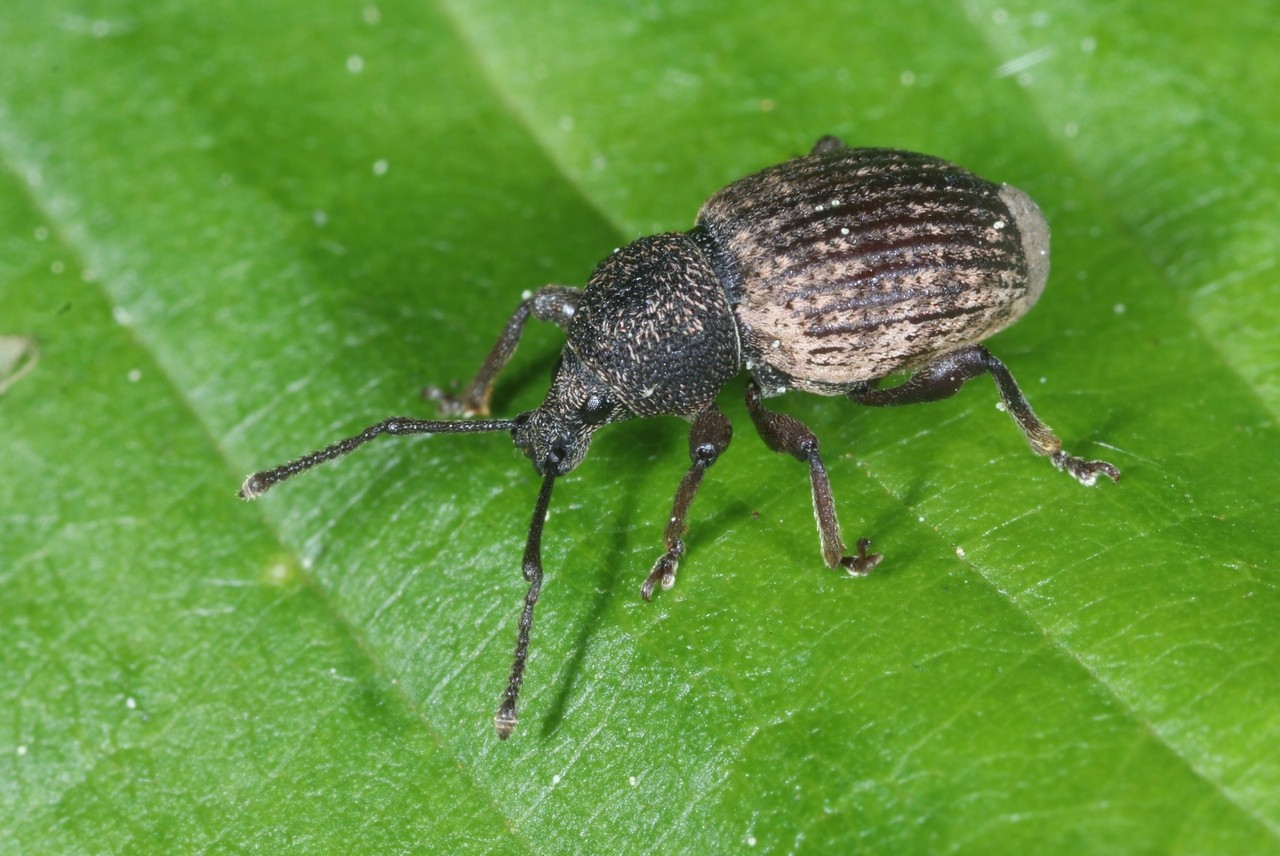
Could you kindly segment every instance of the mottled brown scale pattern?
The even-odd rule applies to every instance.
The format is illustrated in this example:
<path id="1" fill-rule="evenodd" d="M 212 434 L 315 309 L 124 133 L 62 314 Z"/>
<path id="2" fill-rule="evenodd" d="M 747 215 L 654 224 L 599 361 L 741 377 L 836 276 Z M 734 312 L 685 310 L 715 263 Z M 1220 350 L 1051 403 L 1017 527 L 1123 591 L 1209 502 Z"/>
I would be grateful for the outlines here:
<path id="1" fill-rule="evenodd" d="M 940 354 L 981 341 L 1019 318 L 1037 298 L 1047 277 L 1048 231 L 1038 210 L 1020 190 L 988 182 L 941 159 L 887 149 L 846 149 L 798 158 L 746 177 L 716 194 L 702 207 L 697 224 L 712 237 L 726 283 L 738 322 L 747 366 L 773 393 L 780 372 L 788 386 L 834 395 L 866 382 L 919 367 Z"/>

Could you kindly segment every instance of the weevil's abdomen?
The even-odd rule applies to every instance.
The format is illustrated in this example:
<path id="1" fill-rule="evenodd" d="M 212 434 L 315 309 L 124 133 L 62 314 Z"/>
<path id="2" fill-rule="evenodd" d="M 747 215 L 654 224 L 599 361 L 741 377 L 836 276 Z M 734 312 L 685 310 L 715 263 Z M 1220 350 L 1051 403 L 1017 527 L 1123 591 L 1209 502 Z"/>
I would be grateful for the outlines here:
<path id="1" fill-rule="evenodd" d="M 1043 289 L 1048 272 L 1048 227 L 1030 197 L 1013 187 L 994 184 L 943 160 L 915 153 L 883 149 L 840 149 L 795 159 L 744 178 L 720 191 L 703 206 L 693 235 L 713 261 L 733 303 L 748 367 L 770 393 L 785 385 L 816 393 L 837 394 L 874 379 L 916 368 L 940 354 L 982 340 L 1010 324 L 1029 309 Z"/>

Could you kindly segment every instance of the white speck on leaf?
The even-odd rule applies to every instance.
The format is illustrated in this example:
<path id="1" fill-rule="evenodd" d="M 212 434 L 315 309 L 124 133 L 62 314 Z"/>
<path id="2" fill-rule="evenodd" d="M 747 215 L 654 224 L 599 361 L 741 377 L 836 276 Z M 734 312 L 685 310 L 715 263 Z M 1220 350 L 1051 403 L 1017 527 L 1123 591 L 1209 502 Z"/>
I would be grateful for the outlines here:
<path id="1" fill-rule="evenodd" d="M 998 66 L 995 72 L 995 77 L 1000 78 L 1019 75 L 1019 82 L 1025 84 L 1022 74 L 1031 68 L 1042 63 L 1052 57 L 1055 51 L 1052 46 L 1044 46 L 1014 58 Z"/>

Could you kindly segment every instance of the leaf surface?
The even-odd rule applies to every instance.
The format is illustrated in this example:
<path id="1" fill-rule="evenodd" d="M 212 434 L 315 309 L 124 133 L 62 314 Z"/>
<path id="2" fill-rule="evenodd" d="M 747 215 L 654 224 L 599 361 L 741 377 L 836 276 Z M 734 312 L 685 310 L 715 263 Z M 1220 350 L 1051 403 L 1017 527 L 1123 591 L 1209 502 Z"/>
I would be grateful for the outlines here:
<path id="1" fill-rule="evenodd" d="M 1272 276 L 1280 243 L 1276 87 L 1276 19 L 1266 3 L 1170 7 L 1158 17 L 1137 4 L 786 4 L 568 2 L 535 9 L 490 2 L 340 4 L 14 1 L 0 17 L 0 338 L 27 356 L 0 364 L 0 521 L 0 700 L 0 849 L 17 852 L 261 851 L 812 852 L 1280 852 L 1280 597 L 1276 588 L 1280 314 Z M 721 401 L 739 433 L 695 503 L 679 585 L 645 605 L 638 597 L 688 456 L 679 420 L 624 424 L 600 433 L 588 461 L 558 486 L 543 547 L 548 570 L 516 737 L 499 744 L 491 730 L 525 587 L 518 566 L 538 481 L 504 436 L 384 440 L 248 505 L 233 499 L 243 473 L 286 460 L 392 414 L 430 418 L 419 387 L 469 378 L 525 290 L 547 282 L 581 284 L 608 250 L 642 234 L 688 228 L 701 201 L 732 179 L 805 150 L 824 134 L 935 153 L 1032 193 L 1054 225 L 1054 270 L 1047 293 L 1027 319 L 989 342 L 1072 451 L 1119 465 L 1123 481 L 1086 491 L 1030 454 L 984 380 L 944 403 L 876 412 L 835 399 L 789 395 L 778 404 L 821 436 L 848 541 L 867 534 L 887 558 L 871 577 L 853 581 L 821 568 L 804 469 L 756 440 L 732 384 Z M 504 415 L 537 405 L 561 343 L 556 331 L 531 328 L 494 401 Z"/>

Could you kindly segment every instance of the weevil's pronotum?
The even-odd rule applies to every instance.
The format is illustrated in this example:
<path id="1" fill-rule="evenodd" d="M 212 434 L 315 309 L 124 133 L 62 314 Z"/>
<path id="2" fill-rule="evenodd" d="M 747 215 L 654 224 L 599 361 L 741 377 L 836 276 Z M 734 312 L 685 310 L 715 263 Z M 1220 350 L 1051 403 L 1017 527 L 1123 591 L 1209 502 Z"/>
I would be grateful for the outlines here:
<path id="1" fill-rule="evenodd" d="M 809 154 L 755 173 L 724 188 L 703 205 L 693 230 L 641 238 L 604 259 L 583 289 L 549 285 L 525 296 L 475 377 L 459 396 L 428 390 L 446 415 L 487 415 L 494 379 L 512 355 L 529 315 L 564 328 L 567 341 L 544 403 L 511 419 L 428 421 L 397 417 L 282 466 L 249 475 L 238 495 L 251 500 L 292 475 L 341 456 L 381 434 L 509 432 L 542 478 L 522 562 L 527 589 L 510 677 L 494 722 L 503 740 L 515 729 L 534 611 L 542 585 L 541 536 L 555 480 L 581 463 L 597 428 L 635 417 L 674 415 L 690 420 L 690 466 L 679 485 L 665 532 L 665 549 L 640 589 L 644 600 L 675 583 L 689 508 L 706 471 L 727 448 L 733 431 L 714 399 L 729 380 L 746 369 L 746 410 L 767 447 L 807 463 L 824 562 L 855 575 L 865 575 L 881 560 L 865 538 L 847 555 L 817 437 L 799 420 L 767 409 L 763 400 L 791 389 L 847 397 L 862 405 L 891 406 L 946 399 L 971 378 L 991 373 L 1004 404 L 1035 452 L 1086 485 L 1120 476 L 1114 465 L 1069 455 L 1049 427 L 1036 416 L 1006 366 L 979 343 L 1024 315 L 1040 295 L 1047 281 L 1049 233 L 1043 214 L 1025 193 L 1008 185 L 997 185 L 935 157 L 889 149 L 850 149 L 835 137 L 824 137 Z M 880 389 L 882 379 L 911 371 L 908 380 Z"/>

